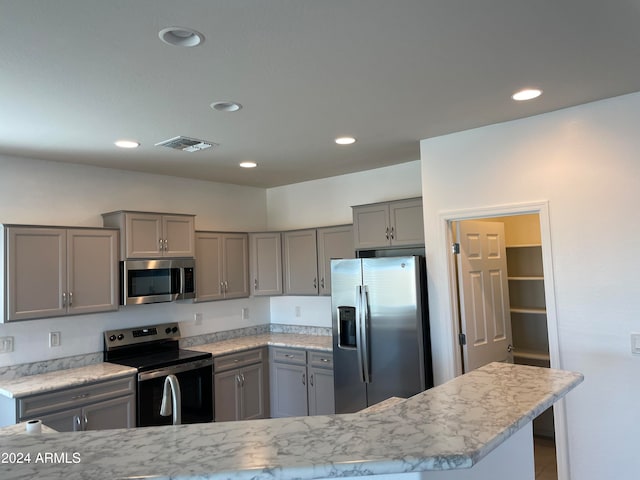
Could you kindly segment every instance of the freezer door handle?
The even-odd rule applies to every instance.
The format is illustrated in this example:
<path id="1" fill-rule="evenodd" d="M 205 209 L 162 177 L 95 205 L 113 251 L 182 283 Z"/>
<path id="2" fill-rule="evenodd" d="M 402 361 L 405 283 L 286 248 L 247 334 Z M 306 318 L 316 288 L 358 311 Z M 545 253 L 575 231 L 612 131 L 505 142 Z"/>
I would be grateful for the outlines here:
<path id="1" fill-rule="evenodd" d="M 368 288 L 366 285 L 362 287 L 361 299 L 362 303 L 361 314 L 361 328 L 362 332 L 361 337 L 361 345 L 363 369 L 363 377 L 365 383 L 371 383 L 370 365 L 369 356 L 369 342 L 368 338 L 369 332 L 370 315 L 369 306 L 369 293 Z"/>
<path id="2" fill-rule="evenodd" d="M 358 370 L 361 382 L 365 383 L 364 366 L 363 360 L 362 341 L 362 327 L 361 329 L 362 321 L 362 301 L 363 297 L 362 292 L 362 286 L 358 285 L 356 288 L 356 311 L 355 315 L 356 323 L 356 349 L 358 365 Z"/>

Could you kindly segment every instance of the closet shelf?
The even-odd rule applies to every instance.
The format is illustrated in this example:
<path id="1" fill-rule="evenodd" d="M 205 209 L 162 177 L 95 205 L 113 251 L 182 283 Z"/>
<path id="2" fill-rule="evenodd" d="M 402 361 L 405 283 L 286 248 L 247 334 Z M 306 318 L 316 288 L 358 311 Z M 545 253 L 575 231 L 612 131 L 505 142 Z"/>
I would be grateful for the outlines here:
<path id="1" fill-rule="evenodd" d="M 531 350 L 520 350 L 514 349 L 514 357 L 522 359 L 530 360 L 545 361 L 550 361 L 550 357 L 549 353 Z"/>
<path id="2" fill-rule="evenodd" d="M 509 309 L 511 313 L 535 314 L 538 315 L 546 315 L 546 309 L 544 308 L 535 308 L 531 307 L 527 308 L 521 307 L 513 307 Z"/>

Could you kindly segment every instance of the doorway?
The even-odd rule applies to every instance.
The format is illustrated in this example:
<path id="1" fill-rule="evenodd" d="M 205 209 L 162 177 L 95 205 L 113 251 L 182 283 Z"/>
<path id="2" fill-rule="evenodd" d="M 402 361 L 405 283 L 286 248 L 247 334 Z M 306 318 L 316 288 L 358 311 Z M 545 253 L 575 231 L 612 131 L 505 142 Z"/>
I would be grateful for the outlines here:
<path id="1" fill-rule="evenodd" d="M 514 362 L 556 368 L 560 368 L 559 359 L 557 321 L 556 316 L 548 207 L 546 202 L 442 213 L 440 218 L 445 221 L 448 246 L 456 242 L 456 225 L 467 220 L 505 223 L 505 246 L 509 247 L 506 252 L 508 268 L 510 299 L 513 304 L 511 324 L 514 338 Z M 545 460 L 536 461 L 537 473 L 543 470 L 549 475 L 549 453 L 557 455 L 557 478 L 554 471 L 550 476 L 540 476 L 536 478 L 549 478 L 568 479 L 568 467 L 564 403 L 562 401 L 555 404 L 554 413 L 546 414 L 546 420 L 536 421 L 543 425 L 537 429 L 542 436 L 544 448 L 536 448 L 536 453 L 546 452 Z M 456 257 L 452 249 L 449 258 L 451 308 L 453 318 L 452 331 L 457 339 L 463 333 L 459 322 L 460 312 Z M 457 353 L 458 371 L 464 371 L 462 347 Z"/>

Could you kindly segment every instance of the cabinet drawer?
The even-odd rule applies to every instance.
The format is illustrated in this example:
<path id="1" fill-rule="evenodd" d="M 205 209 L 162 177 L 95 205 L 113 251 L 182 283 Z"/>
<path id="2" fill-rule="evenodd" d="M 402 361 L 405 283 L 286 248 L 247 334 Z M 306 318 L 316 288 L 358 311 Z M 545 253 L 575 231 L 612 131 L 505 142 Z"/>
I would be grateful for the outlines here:
<path id="1" fill-rule="evenodd" d="M 331 352 L 313 351 L 308 351 L 309 359 L 308 363 L 313 367 L 322 368 L 333 369 L 333 356 Z"/>
<path id="2" fill-rule="evenodd" d="M 78 407 L 99 401 L 126 395 L 135 394 L 135 377 L 129 377 L 117 379 L 51 392 L 26 397 L 18 401 L 18 415 L 20 419 L 28 418 L 32 418 L 45 413 L 52 413 L 60 410 Z"/>
<path id="3" fill-rule="evenodd" d="M 285 348 L 272 348 L 272 360 L 275 362 L 306 365 L 306 350 L 301 350 Z"/>
<path id="4" fill-rule="evenodd" d="M 214 358 L 214 372 L 220 372 L 244 366 L 262 362 L 264 358 L 264 348 L 259 348 L 217 357 Z"/>

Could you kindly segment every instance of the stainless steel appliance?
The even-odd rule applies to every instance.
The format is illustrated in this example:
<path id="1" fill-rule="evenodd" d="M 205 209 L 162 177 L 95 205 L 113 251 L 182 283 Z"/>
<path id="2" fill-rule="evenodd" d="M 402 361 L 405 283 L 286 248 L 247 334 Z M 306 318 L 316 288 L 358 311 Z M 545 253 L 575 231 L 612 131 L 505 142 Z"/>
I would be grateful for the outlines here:
<path id="1" fill-rule="evenodd" d="M 331 261 L 334 374 L 336 413 L 348 413 L 357 411 L 393 396 L 409 397 L 433 386 L 426 291 L 425 267 L 424 256 L 406 256 L 401 257 L 347 259 Z"/>
<path id="2" fill-rule="evenodd" d="M 129 260 L 121 261 L 121 281 L 122 291 L 120 301 L 121 305 L 167 302 L 195 297 L 195 259 L 181 259 Z"/>
<path id="3" fill-rule="evenodd" d="M 213 418 L 213 359 L 210 353 L 179 349 L 180 330 L 177 322 L 159 325 L 108 331 L 104 331 L 104 361 L 133 367 L 138 370 L 136 409 L 137 426 L 150 426 L 170 424 L 177 419 L 183 423 L 194 423 L 211 422 Z M 170 378 L 173 401 L 170 409 L 163 405 L 166 377 Z"/>

